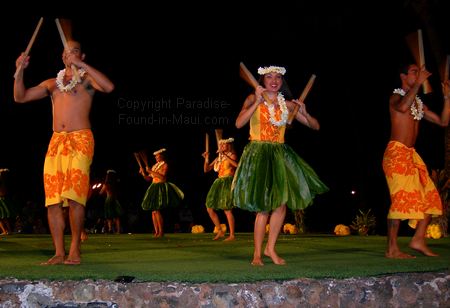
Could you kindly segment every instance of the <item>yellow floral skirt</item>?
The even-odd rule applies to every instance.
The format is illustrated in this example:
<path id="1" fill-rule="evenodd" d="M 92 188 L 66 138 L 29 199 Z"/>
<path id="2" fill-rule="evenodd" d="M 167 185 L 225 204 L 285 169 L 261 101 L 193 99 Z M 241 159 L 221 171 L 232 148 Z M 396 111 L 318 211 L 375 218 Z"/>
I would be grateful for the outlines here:
<path id="1" fill-rule="evenodd" d="M 442 215 L 442 203 L 438 192 L 432 180 L 429 175 L 425 164 L 414 148 L 410 148 L 399 142 L 391 140 L 388 144 L 383 157 L 383 168 L 389 189 L 391 200 L 391 204 L 388 215 L 388 219 L 409 219 L 409 225 L 414 228 L 418 219 L 424 219 L 426 213 L 435 216 Z"/>
<path id="2" fill-rule="evenodd" d="M 63 203 L 63 206 L 68 206 L 67 200 L 72 200 L 83 205 L 86 204 L 89 188 L 89 174 L 94 152 L 94 140 L 92 132 L 89 128 L 72 132 L 54 132 L 50 141 L 47 152 L 44 165 L 44 171 L 45 205 L 48 206 L 56 204 Z"/>

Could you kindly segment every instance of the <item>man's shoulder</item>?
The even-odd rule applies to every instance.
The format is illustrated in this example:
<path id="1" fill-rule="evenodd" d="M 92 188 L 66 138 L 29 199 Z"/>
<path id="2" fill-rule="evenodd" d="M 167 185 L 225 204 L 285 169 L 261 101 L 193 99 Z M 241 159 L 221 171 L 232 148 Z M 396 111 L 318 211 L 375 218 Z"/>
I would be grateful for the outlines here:
<path id="1" fill-rule="evenodd" d="M 49 88 L 56 85 L 56 78 L 50 78 L 45 80 L 40 83 L 40 86 L 43 86 Z"/>

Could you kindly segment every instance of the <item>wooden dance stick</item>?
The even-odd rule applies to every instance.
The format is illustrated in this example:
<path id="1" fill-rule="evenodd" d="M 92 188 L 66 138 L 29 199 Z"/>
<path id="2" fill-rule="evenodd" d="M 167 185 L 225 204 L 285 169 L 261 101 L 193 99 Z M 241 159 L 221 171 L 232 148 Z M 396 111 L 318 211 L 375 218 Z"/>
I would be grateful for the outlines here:
<path id="1" fill-rule="evenodd" d="M 417 65 L 421 68 L 425 65 L 425 60 L 423 44 L 422 32 L 419 28 L 417 32 L 410 33 L 410 34 L 406 36 L 406 41 L 414 58 Z M 432 92 L 432 89 L 430 84 L 428 80 L 424 80 L 426 81 L 422 84 L 423 90 L 425 94 Z"/>
<path id="2" fill-rule="evenodd" d="M 148 160 L 146 152 L 143 150 L 144 151 L 140 151 L 139 154 L 141 158 L 141 159 L 144 163 L 146 168 L 148 168 Z"/>
<path id="3" fill-rule="evenodd" d="M 18 74 L 18 73 L 22 67 L 26 57 L 27 57 L 33 44 L 38 33 L 43 22 L 43 17 L 41 17 L 28 44 L 28 45 L 24 53 L 23 58 L 19 66 L 18 66 L 14 75 L 14 78 L 16 78 Z"/>
<path id="4" fill-rule="evenodd" d="M 422 30 L 420 29 L 418 29 L 418 38 L 419 56 L 419 60 L 420 68 L 425 67 L 425 59 L 423 41 Z M 422 84 L 424 94 L 427 94 L 432 92 L 432 89 L 428 79 Z"/>
<path id="5" fill-rule="evenodd" d="M 240 63 L 240 76 L 250 85 L 256 90 L 256 89 L 259 85 L 258 81 L 257 81 L 247 68 L 241 61 Z M 268 96 L 264 91 L 262 94 L 262 95 L 264 99 L 268 104 L 272 104 L 272 102 Z"/>
<path id="6" fill-rule="evenodd" d="M 63 44 L 66 51 L 69 51 L 69 47 L 68 46 L 66 37 L 62 28 L 60 22 L 58 18 L 56 18 L 55 21 Z M 77 69 L 75 65 L 73 64 L 72 63 L 71 68 L 73 73 L 75 77 L 75 79 L 78 83 L 82 81 L 81 80 Z"/>
<path id="7" fill-rule="evenodd" d="M 209 153 L 209 136 L 207 132 L 205 135 L 205 152 Z"/>
<path id="8" fill-rule="evenodd" d="M 304 101 L 306 98 L 314 83 L 316 76 L 315 74 L 312 74 L 307 84 L 303 90 L 299 99 L 300 101 L 304 102 Z M 296 105 L 293 111 L 289 116 L 287 122 L 288 124 L 292 124 L 294 118 L 298 111 L 299 111 L 300 105 Z"/>
<path id="9" fill-rule="evenodd" d="M 215 133 L 217 145 L 217 151 L 221 150 L 220 149 L 220 146 L 219 141 L 222 139 L 223 131 L 222 129 L 215 129 Z"/>
<path id="10" fill-rule="evenodd" d="M 140 169 L 145 171 L 145 169 L 144 169 L 140 160 L 139 154 L 135 152 L 134 155 L 137 162 L 140 168 Z"/>

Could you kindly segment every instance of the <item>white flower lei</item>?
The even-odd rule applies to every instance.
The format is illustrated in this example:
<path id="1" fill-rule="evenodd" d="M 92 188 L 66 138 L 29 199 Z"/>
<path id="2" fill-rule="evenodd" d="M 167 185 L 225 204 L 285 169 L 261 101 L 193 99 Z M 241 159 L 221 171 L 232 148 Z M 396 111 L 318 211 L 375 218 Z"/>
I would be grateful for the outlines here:
<path id="1" fill-rule="evenodd" d="M 423 118 L 424 114 L 423 107 L 423 103 L 419 96 L 416 95 L 415 100 L 417 104 L 417 109 L 414 103 L 412 105 L 411 103 L 410 111 L 411 109 L 411 114 L 414 118 L 414 120 L 420 120 Z M 404 90 L 400 88 L 393 90 L 393 92 L 394 94 L 398 94 L 402 96 L 403 96 L 406 94 Z"/>
<path id="2" fill-rule="evenodd" d="M 165 163 L 165 161 L 161 161 L 157 163 L 152 167 L 152 171 L 158 171 Z"/>
<path id="3" fill-rule="evenodd" d="M 219 155 L 214 165 L 214 171 L 217 172 L 220 170 L 220 166 L 222 162 L 226 160 L 226 158 L 225 154 L 221 153 L 219 153 Z M 229 157 L 232 153 L 231 152 L 227 152 L 227 154 Z"/>
<path id="4" fill-rule="evenodd" d="M 78 83 L 77 79 L 76 81 L 76 76 L 73 74 L 72 78 L 68 84 L 64 86 L 63 80 L 65 75 L 66 69 L 60 70 L 57 75 L 56 84 L 58 88 L 61 92 L 68 92 L 72 90 Z M 78 72 L 80 78 L 82 78 L 86 72 L 84 69 L 79 69 Z"/>
<path id="5" fill-rule="evenodd" d="M 288 117 L 288 108 L 287 108 L 285 99 L 282 93 L 278 93 L 277 100 L 280 107 L 281 113 L 282 111 L 281 118 L 278 122 L 275 118 L 275 115 L 274 104 L 268 104 L 265 100 L 264 103 L 267 107 L 269 111 L 270 118 L 270 122 L 274 125 L 278 127 L 285 125 L 287 121 Z"/>

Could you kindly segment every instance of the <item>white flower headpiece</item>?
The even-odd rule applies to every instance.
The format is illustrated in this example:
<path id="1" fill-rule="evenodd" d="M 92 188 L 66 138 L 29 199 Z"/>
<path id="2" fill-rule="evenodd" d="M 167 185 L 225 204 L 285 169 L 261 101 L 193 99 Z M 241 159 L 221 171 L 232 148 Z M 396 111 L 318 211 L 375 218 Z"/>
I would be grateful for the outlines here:
<path id="1" fill-rule="evenodd" d="M 4 172 L 8 172 L 11 171 L 7 168 L 3 168 L 5 169 L 0 169 L 0 173 Z"/>
<path id="2" fill-rule="evenodd" d="M 108 172 L 106 173 L 117 173 L 115 170 L 111 169 L 110 169 L 106 171 Z"/>
<path id="3" fill-rule="evenodd" d="M 274 66 L 270 66 L 268 67 L 259 67 L 258 69 L 258 73 L 259 75 L 263 75 L 274 72 L 277 73 L 281 73 L 279 74 L 283 75 L 286 73 L 286 69 L 284 67 Z"/>
<path id="4" fill-rule="evenodd" d="M 156 155 L 161 153 L 167 150 L 165 148 L 161 148 L 163 149 L 160 149 L 154 152 L 153 155 Z"/>
<path id="5" fill-rule="evenodd" d="M 234 138 L 230 138 L 226 139 L 221 139 L 219 140 L 219 144 L 225 143 L 229 143 L 234 142 Z"/>

